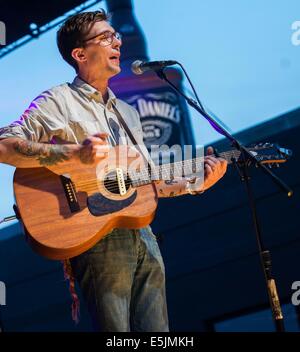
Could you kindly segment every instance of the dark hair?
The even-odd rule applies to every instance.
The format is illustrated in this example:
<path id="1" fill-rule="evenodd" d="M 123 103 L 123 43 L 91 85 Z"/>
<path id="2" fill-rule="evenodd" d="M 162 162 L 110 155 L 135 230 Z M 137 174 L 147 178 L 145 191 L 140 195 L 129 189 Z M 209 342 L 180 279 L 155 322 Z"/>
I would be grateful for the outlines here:
<path id="1" fill-rule="evenodd" d="M 71 54 L 73 49 L 84 46 L 84 41 L 91 29 L 94 24 L 99 21 L 104 21 L 108 20 L 108 16 L 104 10 L 100 9 L 99 11 L 89 12 L 85 12 L 74 15 L 68 18 L 63 24 L 60 28 L 57 33 L 57 45 L 60 52 L 64 60 L 74 67 L 77 72 L 78 66 L 76 60 L 74 60 Z"/>

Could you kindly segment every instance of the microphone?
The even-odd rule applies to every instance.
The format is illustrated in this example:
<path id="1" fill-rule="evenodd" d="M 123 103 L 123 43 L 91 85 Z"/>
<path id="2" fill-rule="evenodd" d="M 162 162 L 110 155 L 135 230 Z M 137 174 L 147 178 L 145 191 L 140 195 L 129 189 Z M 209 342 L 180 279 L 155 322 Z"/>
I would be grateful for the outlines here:
<path id="1" fill-rule="evenodd" d="M 161 61 L 144 62 L 139 60 L 137 60 L 133 62 L 131 66 L 131 69 L 134 74 L 139 75 L 143 74 L 144 72 L 154 70 L 152 71 L 157 71 L 164 68 L 165 67 L 177 64 L 178 62 L 173 60 Z"/>

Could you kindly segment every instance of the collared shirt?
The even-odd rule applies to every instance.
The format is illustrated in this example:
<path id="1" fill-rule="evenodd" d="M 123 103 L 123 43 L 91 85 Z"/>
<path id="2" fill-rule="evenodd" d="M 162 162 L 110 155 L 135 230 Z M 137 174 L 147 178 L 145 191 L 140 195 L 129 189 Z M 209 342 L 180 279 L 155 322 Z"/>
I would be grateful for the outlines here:
<path id="1" fill-rule="evenodd" d="M 133 107 L 121 100 L 117 99 L 113 92 L 108 87 L 108 99 L 105 105 L 101 93 L 78 77 L 76 77 L 71 84 L 67 83 L 54 87 L 44 92 L 32 101 L 29 107 L 18 120 L 6 127 L 0 128 L 0 138 L 18 137 L 36 142 L 47 143 L 82 143 L 84 139 L 96 133 L 103 132 L 108 133 L 111 145 L 122 144 L 132 144 L 122 127 L 119 124 L 111 104 L 114 104 L 117 109 L 122 116 L 143 152 L 149 158 L 147 150 L 143 142 L 143 137 L 142 128 L 138 112 Z M 153 234 L 149 225 L 139 231 L 147 231 Z"/>
<path id="2" fill-rule="evenodd" d="M 105 105 L 101 93 L 78 77 L 77 76 L 71 84 L 67 83 L 54 87 L 44 92 L 32 101 L 29 107 L 18 120 L 12 123 L 8 126 L 0 129 L 0 138 L 17 137 L 37 142 L 65 143 L 64 142 L 81 144 L 85 138 L 96 133 L 105 132 L 109 134 L 109 140 L 112 145 L 121 144 L 131 144 L 124 130 L 119 124 L 111 104 L 114 104 L 126 122 L 129 128 L 139 144 L 143 145 L 142 130 L 140 120 L 138 113 L 134 108 L 123 101 L 116 98 L 113 92 L 108 87 L 108 99 Z"/>

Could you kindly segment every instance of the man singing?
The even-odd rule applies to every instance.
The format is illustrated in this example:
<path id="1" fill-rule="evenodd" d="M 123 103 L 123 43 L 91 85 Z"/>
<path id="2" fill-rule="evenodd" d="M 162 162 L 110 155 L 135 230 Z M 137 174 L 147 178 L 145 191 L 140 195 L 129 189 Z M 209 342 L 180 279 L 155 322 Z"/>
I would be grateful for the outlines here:
<path id="1" fill-rule="evenodd" d="M 34 100 L 18 121 L 0 130 L 0 162 L 21 168 L 47 167 L 76 160 L 80 163 L 88 164 L 100 162 L 104 152 L 110 145 L 130 144 L 130 139 L 117 118 L 116 111 L 122 116 L 138 143 L 143 146 L 142 129 L 138 113 L 133 107 L 118 99 L 108 87 L 108 80 L 120 72 L 120 49 L 122 44 L 121 35 L 115 31 L 109 23 L 106 13 L 102 11 L 80 13 L 71 17 L 62 25 L 57 34 L 57 44 L 63 59 L 75 69 L 77 75 L 71 84 L 65 83 L 45 91 Z M 95 330 L 119 332 L 133 331 L 164 332 L 168 331 L 168 321 L 165 288 L 165 276 L 163 260 L 154 234 L 149 226 L 142 229 L 115 229 L 87 251 L 70 260 L 74 275 L 79 283 L 93 321 Z M 166 197 L 201 193 L 217 182 L 226 172 L 226 161 L 212 156 L 213 151 L 210 147 L 205 158 L 204 181 L 192 189 L 190 179 L 177 178 L 171 182 L 160 181 L 155 183 L 159 197 Z"/>

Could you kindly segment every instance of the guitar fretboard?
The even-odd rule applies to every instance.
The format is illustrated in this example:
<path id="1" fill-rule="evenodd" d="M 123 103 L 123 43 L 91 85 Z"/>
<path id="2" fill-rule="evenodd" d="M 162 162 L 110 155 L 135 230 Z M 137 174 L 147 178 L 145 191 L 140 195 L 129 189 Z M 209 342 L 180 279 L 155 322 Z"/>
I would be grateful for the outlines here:
<path id="1" fill-rule="evenodd" d="M 188 177 L 195 174 L 203 168 L 204 156 L 196 158 L 171 163 L 154 166 L 150 169 L 144 169 L 139 172 L 133 171 L 129 173 L 132 185 L 136 187 L 148 184 L 155 180 L 171 180 L 177 177 Z M 238 160 L 240 156 L 241 152 L 234 150 L 228 150 L 230 151 L 222 152 L 218 153 L 218 157 L 220 157 L 226 160 L 228 164 L 232 164 L 233 160 Z M 212 155 L 216 157 L 215 153 Z"/>

